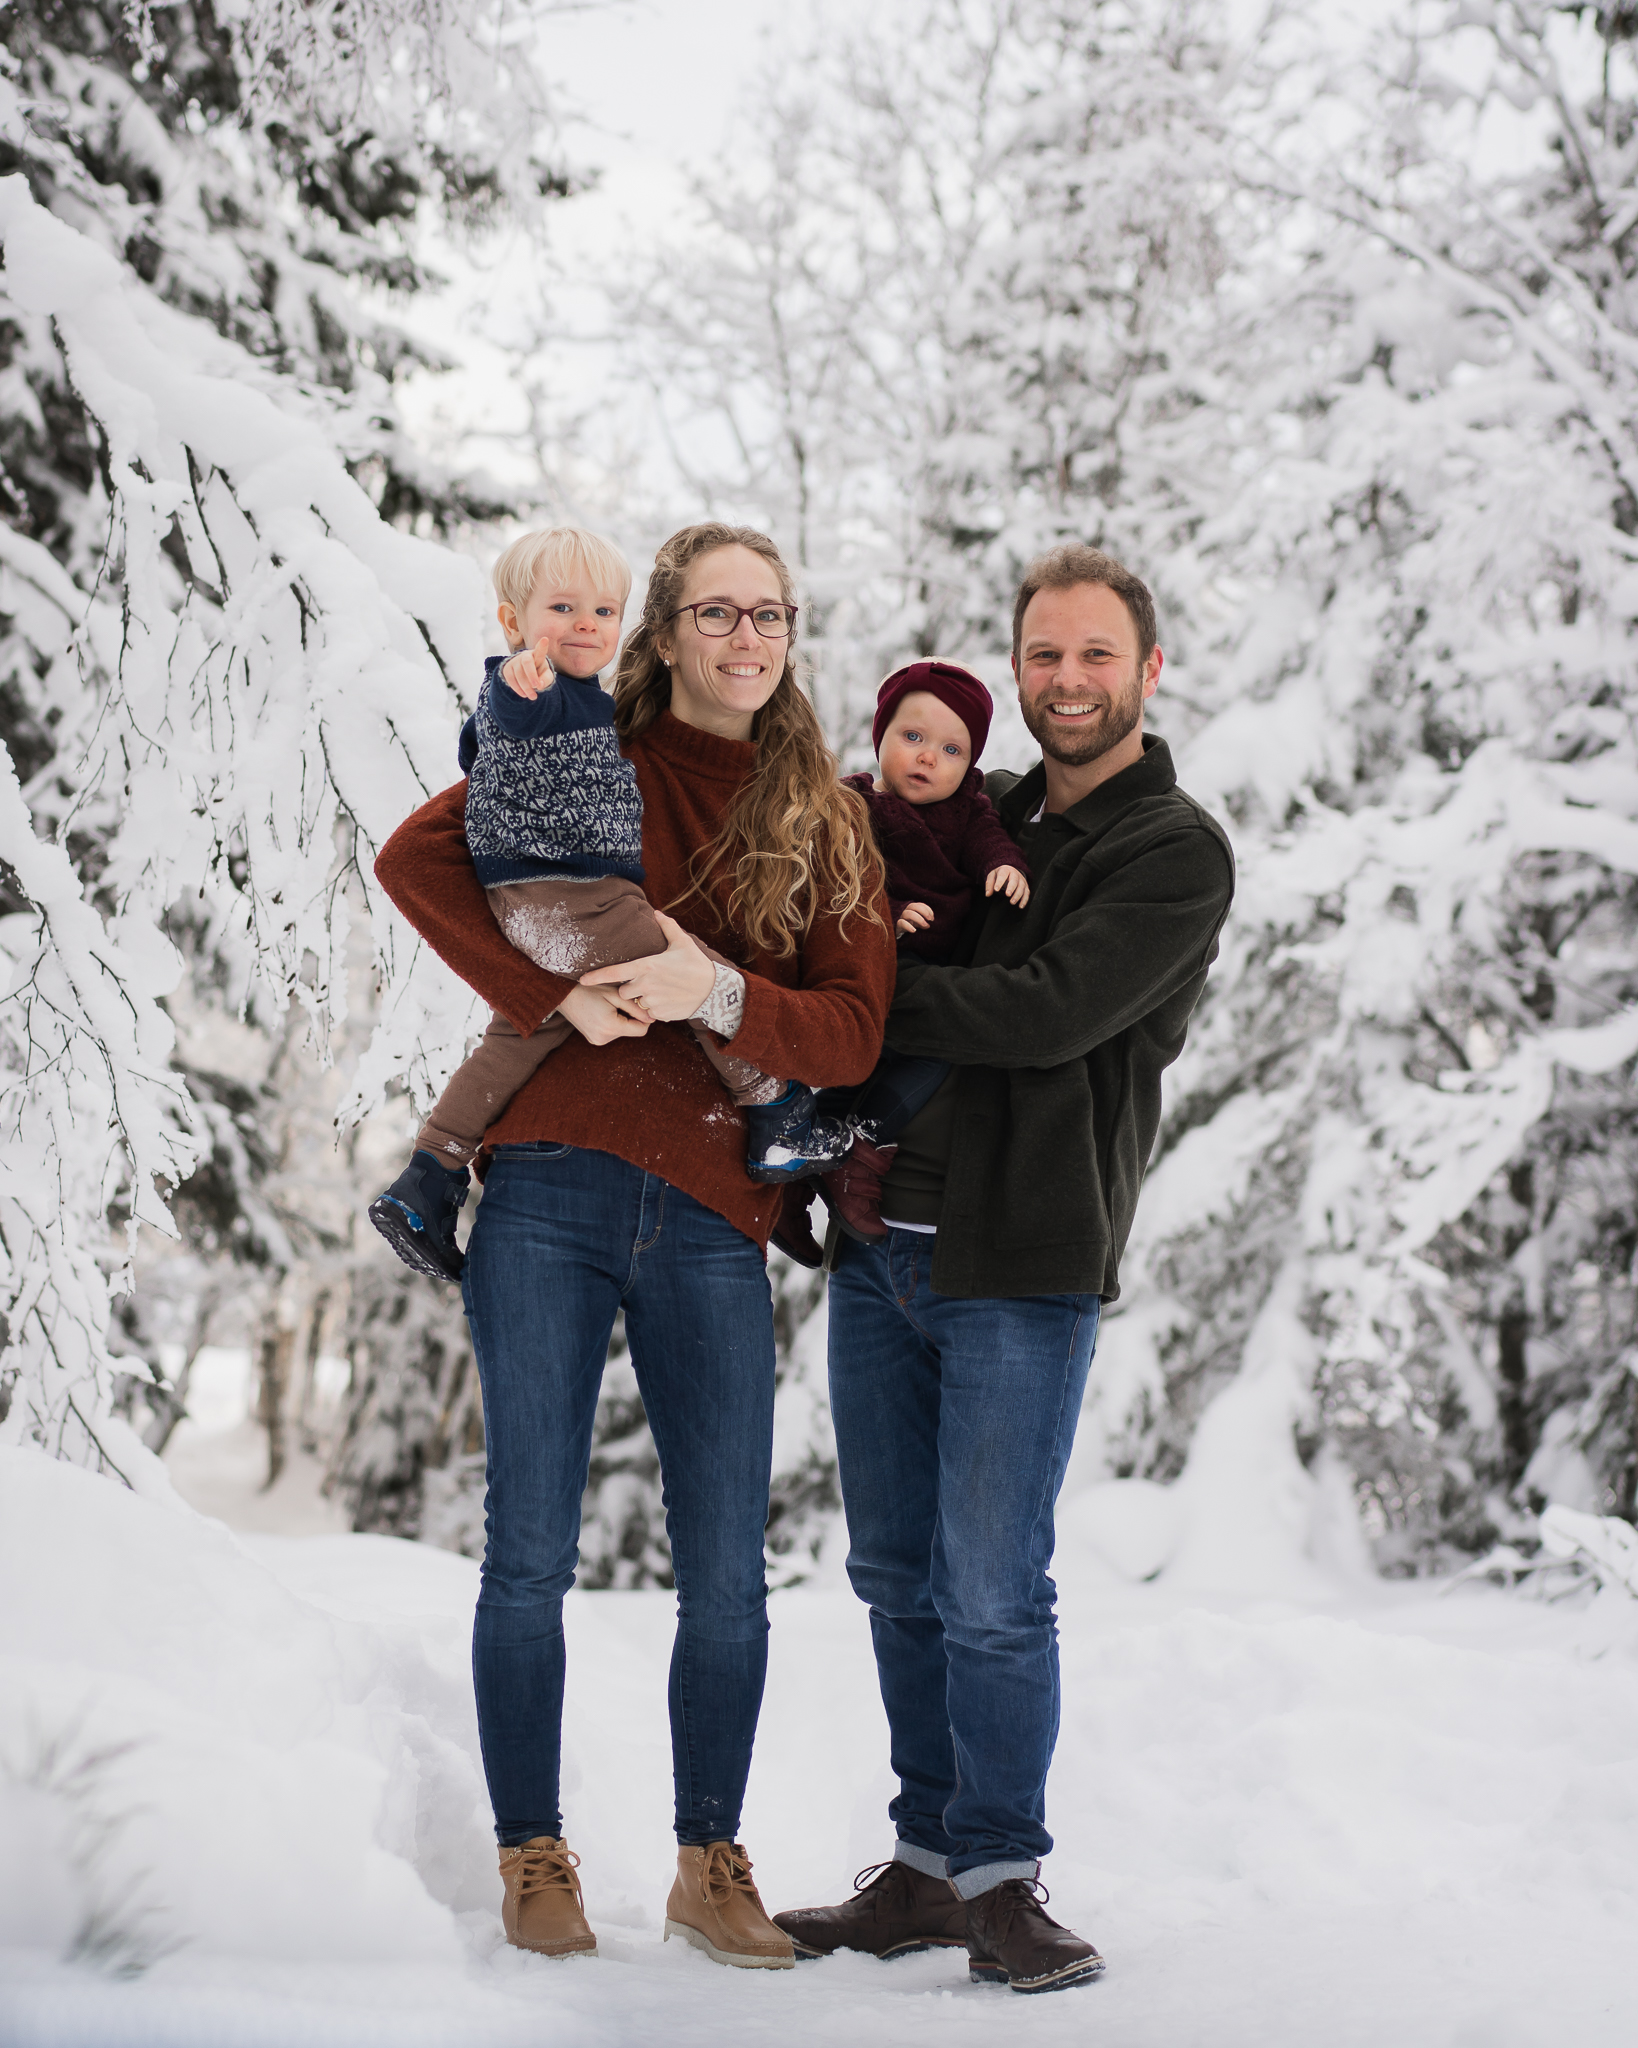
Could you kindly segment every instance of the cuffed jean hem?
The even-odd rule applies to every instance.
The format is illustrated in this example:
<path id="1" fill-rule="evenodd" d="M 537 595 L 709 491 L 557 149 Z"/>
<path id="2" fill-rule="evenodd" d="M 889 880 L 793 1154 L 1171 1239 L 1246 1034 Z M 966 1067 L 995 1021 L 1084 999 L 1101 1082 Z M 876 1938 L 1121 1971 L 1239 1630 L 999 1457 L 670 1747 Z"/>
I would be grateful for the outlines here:
<path id="1" fill-rule="evenodd" d="M 935 1878 L 944 1879 L 948 1877 L 947 1858 L 900 1839 L 896 1841 L 893 1860 L 904 1862 L 920 1873 Z"/>
<path id="2" fill-rule="evenodd" d="M 1039 1876 L 1040 1864 L 1037 1860 L 988 1863 L 952 1876 L 949 1880 L 958 1897 L 969 1901 L 1004 1882 L 1014 1879 L 1034 1880 Z"/>

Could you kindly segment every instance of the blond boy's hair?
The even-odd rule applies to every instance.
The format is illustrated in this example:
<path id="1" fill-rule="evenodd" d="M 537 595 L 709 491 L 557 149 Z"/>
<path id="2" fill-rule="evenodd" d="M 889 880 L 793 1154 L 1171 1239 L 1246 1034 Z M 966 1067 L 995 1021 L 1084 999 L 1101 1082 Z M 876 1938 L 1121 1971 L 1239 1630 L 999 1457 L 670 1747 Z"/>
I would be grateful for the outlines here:
<path id="1" fill-rule="evenodd" d="M 505 549 L 493 567 L 493 583 L 497 596 L 521 617 L 533 593 L 544 578 L 558 582 L 577 569 L 587 574 L 598 592 L 619 597 L 622 607 L 629 593 L 633 575 L 623 556 L 611 543 L 583 528 L 563 526 L 526 533 Z"/>

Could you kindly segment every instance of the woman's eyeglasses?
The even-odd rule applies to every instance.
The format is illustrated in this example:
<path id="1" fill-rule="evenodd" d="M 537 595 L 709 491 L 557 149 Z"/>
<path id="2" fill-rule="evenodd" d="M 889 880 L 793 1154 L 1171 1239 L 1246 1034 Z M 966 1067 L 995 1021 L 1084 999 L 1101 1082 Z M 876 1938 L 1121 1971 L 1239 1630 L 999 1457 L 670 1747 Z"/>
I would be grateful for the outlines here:
<path id="1" fill-rule="evenodd" d="M 726 638 L 734 633 L 742 619 L 750 617 L 755 633 L 766 639 L 787 638 L 793 628 L 799 607 L 778 602 L 744 609 L 721 601 L 704 601 L 681 607 L 669 617 L 674 619 L 688 612 L 693 613 L 697 630 L 705 637 Z"/>

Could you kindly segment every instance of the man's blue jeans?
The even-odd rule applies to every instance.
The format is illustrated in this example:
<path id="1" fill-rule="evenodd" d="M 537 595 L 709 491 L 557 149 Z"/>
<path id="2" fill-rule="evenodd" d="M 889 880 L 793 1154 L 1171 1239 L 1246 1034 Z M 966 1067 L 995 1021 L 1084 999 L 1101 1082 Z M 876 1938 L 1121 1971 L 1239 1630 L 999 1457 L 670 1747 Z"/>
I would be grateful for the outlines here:
<path id="1" fill-rule="evenodd" d="M 933 1238 L 896 1228 L 868 1248 L 849 1241 L 830 1282 L 830 1389 L 850 1547 L 848 1570 L 854 1590 L 868 1605 L 899 1793 L 888 1809 L 898 1836 L 897 1856 L 972 1897 L 1011 1877 L 1031 1877 L 1052 1843 L 1044 1821 L 1044 1788 L 1059 1726 L 1059 1675 L 1053 1586 L 1054 1506 L 1065 1473 L 1096 1337 L 1100 1305 L 1097 1295 L 965 1300 L 936 1295 L 928 1284 Z"/>
<path id="2" fill-rule="evenodd" d="M 500 1147 L 487 1179 L 469 1247 L 463 1287 L 483 1392 L 487 1450 L 486 1550 L 474 1631 L 473 1664 L 484 1767 L 502 1846 L 560 1833 L 559 1774 L 564 1668 L 562 1601 L 573 1581 L 594 1418 L 612 1324 L 623 1306 L 633 1366 L 660 1460 L 679 1607 L 669 1686 L 678 1840 L 695 1844 L 736 1837 L 766 1673 L 767 1633 L 764 1551 L 776 1376 L 771 1301 L 763 1253 L 731 1223 L 662 1180 L 607 1154 L 561 1145 Z"/>

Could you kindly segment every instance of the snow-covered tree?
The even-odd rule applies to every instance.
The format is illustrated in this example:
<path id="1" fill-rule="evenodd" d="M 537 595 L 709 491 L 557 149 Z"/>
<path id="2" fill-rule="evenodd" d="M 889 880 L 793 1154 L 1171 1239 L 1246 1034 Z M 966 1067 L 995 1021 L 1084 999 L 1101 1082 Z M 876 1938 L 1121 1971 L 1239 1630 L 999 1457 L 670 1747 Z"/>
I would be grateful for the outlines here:
<path id="1" fill-rule="evenodd" d="M 1147 530 L 1181 568 L 1190 786 L 1233 811 L 1245 856 L 1245 888 L 1213 996 L 1186 1062 L 1163 1163 L 1141 1220 L 1144 1341 L 1129 1361 L 1151 1398 L 1168 1387 L 1173 1419 L 1153 1418 L 1145 1455 L 1177 1461 L 1198 1397 L 1231 1366 L 1286 1375 L 1289 1420 L 1346 1456 L 1383 1556 L 1406 1563 L 1513 1522 L 1545 1496 L 1632 1515 L 1638 1458 L 1633 1302 L 1633 1074 L 1638 1045 L 1638 759 L 1634 753 L 1634 303 L 1625 241 L 1633 218 L 1633 75 L 1623 22 L 1583 10 L 1505 4 L 1423 12 L 1336 84 L 1363 119 L 1333 159 L 1315 134 L 1268 163 L 1308 230 L 1296 260 L 1270 261 L 1252 307 L 1223 330 L 1241 386 L 1232 438 L 1199 417 L 1168 438 L 1187 518 L 1163 507 Z M 1481 169 L 1501 130 L 1507 172 Z"/>
<path id="2" fill-rule="evenodd" d="M 1357 43 L 1319 9 L 1275 9 L 1256 21 L 1180 4 L 1057 6 L 1046 0 L 937 0 L 804 67 L 800 96 L 773 97 L 765 162 L 702 187 L 701 241 L 669 254 L 636 310 L 667 336 L 672 436 L 691 477 L 804 533 L 808 576 L 827 626 L 822 707 L 845 745 L 885 664 L 911 650 L 978 656 L 1000 680 L 1015 574 L 1037 547 L 1073 534 L 1139 563 L 1161 597 L 1168 667 L 1156 708 L 1191 788 L 1232 820 L 1243 878 L 1223 957 L 1182 1067 L 1088 1408 L 1087 1450 L 1108 1472 L 1171 1479 L 1190 1460 L 1232 1459 L 1246 1497 L 1301 1499 L 1309 1467 L 1343 1460 L 1383 1563 L 1409 1566 L 1527 1520 L 1544 1496 L 1631 1516 L 1638 1477 L 1633 1120 L 1638 764 L 1633 751 L 1634 173 L 1638 96 L 1626 10 L 1498 2 L 1413 10 Z"/>
<path id="3" fill-rule="evenodd" d="M 1237 125 L 1287 118 L 1274 102 L 1280 13 L 1235 38 L 1217 10 L 1178 0 L 1143 7 L 1044 0 L 923 0 L 821 44 L 758 91 L 761 153 L 735 152 L 695 186 L 697 237 L 669 243 L 623 304 L 633 366 L 653 381 L 666 442 L 690 491 L 793 536 L 816 622 L 817 700 L 836 744 L 854 751 L 868 730 L 874 683 L 897 661 L 937 650 L 1005 670 L 1008 584 L 1038 548 L 1156 490 L 1148 423 L 1201 400 L 1190 375 L 1209 339 L 1216 282 L 1269 213 L 1236 159 Z"/>
<path id="4" fill-rule="evenodd" d="M 397 424 L 393 379 L 425 357 L 393 310 L 424 283 L 420 232 L 470 233 L 562 190 L 537 57 L 539 9 L 499 0 L 409 0 L 317 10 L 286 0 L 162 6 L 9 0 L 0 84 L 0 337 L 5 349 L 0 541 L 0 703 L 13 773 L 3 842 L 9 994 L 0 1015 L 0 1177 L 3 1430 L 97 1462 L 120 1437 L 96 1422 L 108 1399 L 108 1213 L 169 1230 L 165 1197 L 210 1147 L 210 1120 L 168 1064 L 173 1033 L 162 1004 L 191 961 L 272 1023 L 297 1002 L 320 1043 L 348 1017 L 348 918 L 362 910 L 384 992 L 377 1031 L 354 1079 L 355 1110 L 400 1076 L 429 1091 L 461 1051 L 473 1004 L 387 911 L 371 875 L 374 848 L 447 774 L 452 737 L 475 671 L 482 586 L 472 565 L 419 535 L 497 507 L 418 459 Z"/>

